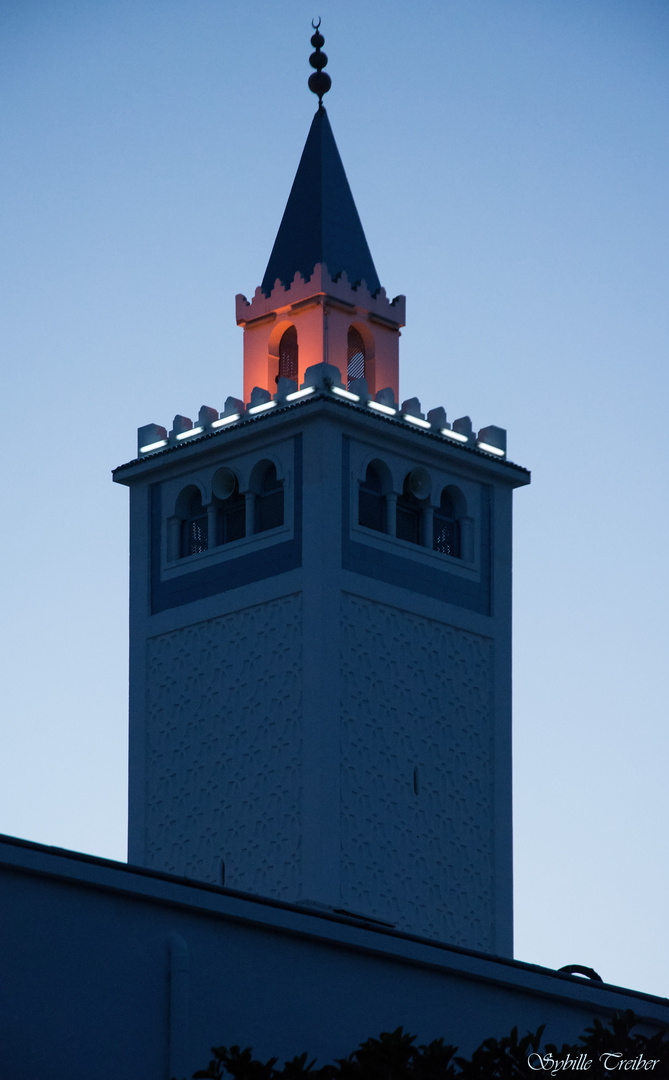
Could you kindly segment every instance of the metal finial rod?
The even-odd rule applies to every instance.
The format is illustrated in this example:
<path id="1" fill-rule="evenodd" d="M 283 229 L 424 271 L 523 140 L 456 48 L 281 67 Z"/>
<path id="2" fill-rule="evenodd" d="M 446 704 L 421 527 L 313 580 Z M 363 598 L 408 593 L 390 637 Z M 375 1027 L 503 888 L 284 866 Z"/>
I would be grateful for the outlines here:
<path id="1" fill-rule="evenodd" d="M 312 27 L 315 32 L 311 38 L 311 43 L 315 50 L 309 58 L 310 65 L 315 69 L 308 79 L 309 89 L 319 97 L 319 109 L 322 108 L 322 98 L 329 90 L 331 86 L 331 77 L 323 70 L 327 64 L 328 60 L 327 55 L 321 51 L 325 39 L 320 32 L 321 18 L 316 21 L 312 19 Z"/>

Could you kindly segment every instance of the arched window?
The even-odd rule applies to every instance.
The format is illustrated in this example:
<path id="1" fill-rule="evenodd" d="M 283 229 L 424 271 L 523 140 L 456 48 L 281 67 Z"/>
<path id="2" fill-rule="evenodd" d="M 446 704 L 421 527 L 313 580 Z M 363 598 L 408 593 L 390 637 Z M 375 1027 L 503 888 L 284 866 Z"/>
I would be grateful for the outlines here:
<path id="1" fill-rule="evenodd" d="M 286 329 L 281 338 L 279 346 L 279 362 L 278 377 L 284 377 L 292 380 L 298 382 L 298 343 L 296 327 L 291 325 Z"/>
<path id="2" fill-rule="evenodd" d="M 347 348 L 347 385 L 349 385 L 353 379 L 365 378 L 365 346 L 361 335 L 355 327 L 351 326 L 348 331 Z"/>
<path id="3" fill-rule="evenodd" d="M 415 544 L 421 544 L 422 520 L 424 503 L 420 501 L 412 491 L 410 484 L 411 473 L 405 478 L 403 493 L 397 498 L 396 513 L 396 537 Z"/>
<path id="4" fill-rule="evenodd" d="M 202 506 L 202 497 L 199 490 L 195 490 L 189 499 L 186 509 L 186 515 L 181 524 L 181 557 L 193 555 L 207 550 L 208 546 L 208 518 L 206 509 Z"/>
<path id="5" fill-rule="evenodd" d="M 359 509 L 358 520 L 360 525 L 382 532 L 386 532 L 386 515 L 385 498 L 382 491 L 382 479 L 380 473 L 371 463 L 367 469 L 365 479 L 359 484 Z"/>
<path id="6" fill-rule="evenodd" d="M 275 464 L 268 464 L 262 474 L 258 493 L 255 500 L 255 532 L 259 533 L 282 525 L 284 521 L 284 499 L 283 482 L 278 479 Z"/>
<path id="7" fill-rule="evenodd" d="M 244 495 L 240 493 L 236 477 L 231 474 L 230 485 L 232 489 L 229 494 L 222 498 L 217 499 L 217 544 L 225 544 L 243 538 L 246 534 L 246 504 Z"/>
<path id="8" fill-rule="evenodd" d="M 442 493 L 439 507 L 435 509 L 433 517 L 433 550 L 457 558 L 461 558 L 461 533 L 460 522 L 457 515 L 456 501 L 447 487 Z"/>

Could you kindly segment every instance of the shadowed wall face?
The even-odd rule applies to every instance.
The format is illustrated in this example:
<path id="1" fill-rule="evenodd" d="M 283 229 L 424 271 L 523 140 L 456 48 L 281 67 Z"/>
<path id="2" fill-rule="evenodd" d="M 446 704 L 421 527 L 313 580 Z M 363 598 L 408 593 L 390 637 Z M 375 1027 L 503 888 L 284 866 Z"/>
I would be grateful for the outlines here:
<path id="1" fill-rule="evenodd" d="M 141 865 L 283 900 L 345 909 L 427 937 L 500 954 L 511 952 L 510 585 L 511 486 L 528 480 L 524 471 L 424 433 L 323 391 L 232 427 L 224 433 L 132 464 L 132 628 L 130 860 Z M 175 512 L 194 488 L 217 521 L 216 490 L 246 507 L 246 532 L 186 555 L 168 544 Z M 440 541 L 444 493 L 464 539 L 456 554 Z M 406 538 L 395 511 L 408 488 L 417 506 L 417 536 Z M 264 526 L 259 506 L 280 493 L 282 514 Z M 382 508 L 371 522 L 366 501 L 371 495 Z M 277 490 L 262 494 L 269 473 Z"/>

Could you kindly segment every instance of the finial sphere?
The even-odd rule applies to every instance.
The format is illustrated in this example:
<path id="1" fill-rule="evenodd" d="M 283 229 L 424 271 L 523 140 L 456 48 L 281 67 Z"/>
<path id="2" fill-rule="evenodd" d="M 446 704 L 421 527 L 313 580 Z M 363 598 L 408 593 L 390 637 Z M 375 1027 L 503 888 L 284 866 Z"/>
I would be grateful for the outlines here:
<path id="1" fill-rule="evenodd" d="M 328 59 L 327 54 L 318 50 L 311 54 L 309 59 L 310 65 L 314 68 L 320 71 L 327 65 Z"/>
<path id="2" fill-rule="evenodd" d="M 310 90 L 319 96 L 319 105 L 321 104 L 323 95 L 328 92 L 331 86 L 331 77 L 325 72 L 319 71 L 313 73 L 309 78 L 308 83 Z"/>

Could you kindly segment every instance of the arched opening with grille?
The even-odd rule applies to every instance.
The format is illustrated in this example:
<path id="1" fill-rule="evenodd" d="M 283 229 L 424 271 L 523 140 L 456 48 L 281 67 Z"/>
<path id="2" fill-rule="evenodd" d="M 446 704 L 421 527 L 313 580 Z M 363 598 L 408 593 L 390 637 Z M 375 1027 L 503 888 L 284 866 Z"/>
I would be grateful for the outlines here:
<path id="1" fill-rule="evenodd" d="M 358 521 L 360 525 L 382 532 L 386 532 L 386 505 L 381 474 L 374 464 L 370 464 L 367 468 L 365 478 L 359 485 L 358 510 Z"/>
<path id="2" fill-rule="evenodd" d="M 366 355 L 364 341 L 359 331 L 351 325 L 348 330 L 347 343 L 347 384 L 349 387 L 353 380 L 365 377 L 365 361 Z"/>
<path id="3" fill-rule="evenodd" d="M 216 514 L 217 536 L 216 541 L 218 545 L 229 543 L 242 538 L 246 535 L 246 502 L 245 497 L 239 490 L 237 478 L 231 472 L 230 479 L 230 492 L 224 498 L 219 496 L 216 500 Z"/>
<path id="4" fill-rule="evenodd" d="M 408 474 L 404 481 L 403 492 L 397 499 L 396 514 L 396 534 L 397 538 L 416 544 L 422 544 L 422 523 L 425 500 L 419 500 L 411 489 L 411 474 Z"/>
<path id="5" fill-rule="evenodd" d="M 181 524 L 180 556 L 184 557 L 200 553 L 208 549 L 208 519 L 207 510 L 203 507 L 201 492 L 196 488 L 189 497 Z"/>
<path id="6" fill-rule="evenodd" d="M 435 508 L 433 518 L 433 550 L 457 558 L 462 558 L 462 544 L 460 519 L 464 513 L 463 507 L 464 499 L 460 491 L 452 487 L 447 487 L 442 492 L 439 507 Z"/>
<path id="7" fill-rule="evenodd" d="M 284 498 L 283 481 L 278 479 L 275 464 L 267 463 L 261 474 L 258 492 L 255 499 L 255 532 L 260 533 L 284 524 Z"/>
<path id="8" fill-rule="evenodd" d="M 279 347 L 279 355 L 278 378 L 283 377 L 298 382 L 299 360 L 299 354 L 297 334 L 295 326 L 291 324 L 284 332 L 280 340 Z"/>

